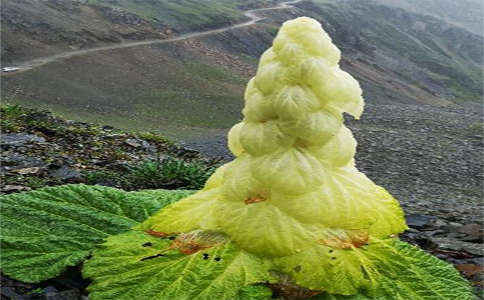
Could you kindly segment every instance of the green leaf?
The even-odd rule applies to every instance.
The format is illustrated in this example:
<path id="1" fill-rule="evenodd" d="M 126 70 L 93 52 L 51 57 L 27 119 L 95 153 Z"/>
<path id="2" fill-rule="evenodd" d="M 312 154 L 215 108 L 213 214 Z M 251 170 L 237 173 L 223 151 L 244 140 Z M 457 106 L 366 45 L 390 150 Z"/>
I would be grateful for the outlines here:
<path id="1" fill-rule="evenodd" d="M 362 290 L 358 295 L 346 296 L 325 293 L 310 299 L 312 300 L 426 300 L 474 300 L 469 283 L 463 279 L 454 267 L 423 251 L 418 248 L 397 240 L 394 240 L 386 245 L 388 253 L 393 253 L 385 263 L 376 264 L 379 268 L 380 277 L 378 278 L 379 284 L 376 297 L 366 296 Z M 381 243 L 380 247 L 385 245 Z"/>
<path id="2" fill-rule="evenodd" d="M 248 285 L 241 289 L 240 296 L 236 299 L 245 300 L 270 300 L 274 299 L 272 297 L 273 293 L 271 289 L 267 286 L 262 284 L 257 284 L 255 285 Z"/>
<path id="3" fill-rule="evenodd" d="M 145 190 L 130 192 L 126 193 L 131 197 L 135 197 L 138 199 L 142 199 L 141 201 L 145 202 L 149 202 L 154 201 L 156 208 L 154 209 L 158 210 L 163 207 L 193 194 L 197 191 L 193 190 L 167 190 L 160 189 L 156 190 Z M 150 215 L 155 212 L 157 211 L 153 211 Z"/>
<path id="4" fill-rule="evenodd" d="M 178 249 L 172 249 L 180 237 L 174 241 L 154 237 L 140 231 L 131 231 L 124 234 L 108 238 L 106 243 L 99 246 L 99 250 L 93 251 L 93 258 L 85 263 L 84 275 L 94 281 L 89 288 L 91 300 L 133 300 L 157 299 L 218 300 L 234 300 L 244 287 L 248 285 L 268 280 L 267 267 L 263 260 L 239 248 L 234 243 L 226 241 L 221 244 L 190 254 L 185 254 Z"/>
<path id="5" fill-rule="evenodd" d="M 390 260 L 386 265 L 387 268 L 382 270 L 384 277 L 382 284 L 383 293 L 380 300 L 388 299 L 403 300 L 471 300 L 475 299 L 473 295 L 469 284 L 458 272 L 453 266 L 427 253 L 416 247 L 401 241 L 395 241 L 394 249 L 401 259 L 398 264 Z"/>
<path id="6" fill-rule="evenodd" d="M 81 262 L 89 255 L 95 244 L 100 242 L 108 236 L 124 232 L 143 221 L 166 204 L 186 196 L 190 192 L 182 191 L 159 191 L 127 192 L 114 188 L 97 186 L 77 185 L 64 185 L 66 186 L 49 187 L 30 192 L 7 195 L 2 198 L 1 205 L 1 246 L 2 272 L 10 277 L 26 282 L 37 282 L 57 276 L 65 270 L 67 266 L 74 266 Z"/>

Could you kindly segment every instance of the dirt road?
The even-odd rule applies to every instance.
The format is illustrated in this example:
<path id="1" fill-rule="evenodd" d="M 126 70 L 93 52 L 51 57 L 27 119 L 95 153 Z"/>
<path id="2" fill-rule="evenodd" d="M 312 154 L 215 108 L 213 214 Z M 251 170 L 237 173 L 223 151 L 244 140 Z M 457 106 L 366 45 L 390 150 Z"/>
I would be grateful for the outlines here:
<path id="1" fill-rule="evenodd" d="M 155 44 L 175 42 L 207 35 L 224 32 L 230 30 L 250 26 L 265 18 L 257 15 L 259 12 L 291 8 L 292 5 L 302 1 L 303 0 L 294 0 L 280 3 L 276 6 L 268 8 L 255 9 L 246 11 L 245 10 L 244 15 L 251 19 L 246 22 L 236 24 L 221 28 L 204 31 L 187 33 L 176 37 L 160 40 L 149 40 L 137 42 L 130 42 L 113 45 L 81 50 L 65 52 L 49 56 L 38 58 L 20 63 L 14 66 L 20 68 L 18 71 L 9 73 L 3 73 L 2 76 L 12 76 L 47 64 L 72 57 L 100 51 L 107 51 L 115 49 L 127 48 L 131 47 Z"/>

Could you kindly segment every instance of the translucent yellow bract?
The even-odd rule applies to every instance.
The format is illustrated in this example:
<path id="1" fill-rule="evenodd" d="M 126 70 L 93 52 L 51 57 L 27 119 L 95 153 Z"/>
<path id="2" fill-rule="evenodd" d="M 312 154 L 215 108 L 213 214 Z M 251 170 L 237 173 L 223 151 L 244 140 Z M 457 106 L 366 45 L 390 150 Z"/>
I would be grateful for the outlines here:
<path id="1" fill-rule="evenodd" d="M 342 249 L 354 247 L 372 238 L 381 239 L 400 232 L 406 229 L 401 208 L 392 196 L 357 170 L 354 165 L 356 143 L 350 131 L 343 124 L 342 112 L 346 112 L 358 119 L 363 110 L 362 92 L 357 81 L 339 68 L 340 52 L 318 22 L 305 16 L 284 23 L 273 44 L 262 56 L 256 76 L 248 84 L 245 96 L 244 120 L 232 128 L 229 134 L 229 146 L 236 159 L 218 169 L 208 181 L 203 190 L 164 209 L 144 223 L 140 228 L 166 232 L 185 232 L 197 229 L 218 229 L 230 236 L 241 248 L 263 257 L 282 257 L 323 246 Z"/>

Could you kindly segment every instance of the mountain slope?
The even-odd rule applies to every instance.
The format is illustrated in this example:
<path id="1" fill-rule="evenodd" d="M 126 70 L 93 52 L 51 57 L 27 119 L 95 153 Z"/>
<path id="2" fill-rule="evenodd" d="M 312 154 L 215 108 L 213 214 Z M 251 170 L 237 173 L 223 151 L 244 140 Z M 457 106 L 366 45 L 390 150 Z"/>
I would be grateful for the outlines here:
<path id="1" fill-rule="evenodd" d="M 479 107 L 482 87 L 482 38 L 463 29 L 446 23 L 438 19 L 409 12 L 395 7 L 360 1 L 346 1 L 332 2 L 326 1 L 315 3 L 306 1 L 295 4 L 297 9 L 268 11 L 257 14 L 266 18 L 255 25 L 182 41 L 89 53 L 57 61 L 20 73 L 12 73 L 2 78 L 3 97 L 11 102 L 50 108 L 69 117 L 113 125 L 125 129 L 154 130 L 178 137 L 190 137 L 222 131 L 241 119 L 242 96 L 245 84 L 254 73 L 258 57 L 268 48 L 281 22 L 298 16 L 307 15 L 320 20 L 343 53 L 343 67 L 361 82 L 367 103 L 427 105 L 438 106 L 459 105 Z"/>
<path id="2" fill-rule="evenodd" d="M 120 43 L 126 41 L 168 38 L 185 32 L 203 30 L 209 28 L 217 28 L 247 19 L 242 14 L 242 9 L 273 4 L 271 0 L 239 0 L 235 1 L 225 0 L 179 0 L 175 1 L 167 0 L 60 0 L 4 0 L 1 8 L 2 38 L 2 62 L 17 62 L 37 57 L 50 55 L 64 51 L 89 48 L 96 46 Z"/>
<path id="3" fill-rule="evenodd" d="M 401 80 L 430 94 L 420 97 L 429 99 L 428 103 L 432 105 L 435 101 L 429 102 L 434 97 L 459 103 L 480 101 L 482 89 L 482 59 L 483 55 L 482 38 L 458 27 L 453 26 L 434 18 L 413 13 L 383 5 L 355 0 L 342 2 L 313 4 L 307 1 L 302 7 L 305 11 L 321 21 L 335 41 L 353 64 L 371 66 L 389 76 L 384 93 L 376 91 L 378 102 L 384 102 L 384 97 L 393 97 L 400 92 L 389 87 L 396 81 Z M 362 79 L 374 90 L 386 85 L 374 81 L 371 74 Z"/>
<path id="4" fill-rule="evenodd" d="M 382 4 L 390 5 L 402 8 L 412 12 L 432 16 L 440 19 L 448 23 L 464 28 L 473 33 L 483 36 L 483 16 L 484 2 L 479 0 L 461 0 L 457 1 L 451 0 L 382 0 L 378 0 Z"/>

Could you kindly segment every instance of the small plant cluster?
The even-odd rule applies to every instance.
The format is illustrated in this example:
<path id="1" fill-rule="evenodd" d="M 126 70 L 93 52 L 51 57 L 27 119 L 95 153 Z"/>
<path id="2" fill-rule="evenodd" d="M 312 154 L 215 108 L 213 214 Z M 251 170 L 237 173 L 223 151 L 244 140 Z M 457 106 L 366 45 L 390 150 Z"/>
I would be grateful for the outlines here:
<path id="1" fill-rule="evenodd" d="M 171 157 L 164 157 L 160 159 L 151 159 L 142 161 L 138 163 L 126 165 L 120 170 L 111 170 L 107 169 L 103 170 L 93 171 L 87 174 L 86 178 L 87 184 L 100 184 L 137 190 L 142 189 L 201 189 L 206 181 L 214 171 L 216 163 L 215 161 L 188 161 Z"/>
<path id="2" fill-rule="evenodd" d="M 17 119 L 24 113 L 24 109 L 17 105 L 11 104 L 7 104 L 9 105 L 0 106 L 0 132 L 18 132 L 22 125 Z"/>
<path id="3" fill-rule="evenodd" d="M 376 185 L 355 167 L 356 141 L 343 123 L 344 111 L 358 118 L 363 110 L 362 92 L 356 80 L 339 68 L 340 53 L 317 21 L 303 17 L 284 23 L 271 48 L 262 55 L 257 74 L 249 83 L 245 95 L 244 120 L 229 131 L 229 146 L 236 158 L 213 173 L 200 191 L 156 190 L 129 192 L 107 187 L 76 185 L 62 186 L 6 196 L 2 202 L 2 272 L 14 278 L 28 282 L 44 280 L 59 274 L 68 266 L 76 265 L 90 257 L 84 264 L 83 275 L 92 281 L 89 290 L 91 300 L 215 300 L 313 299 L 317 300 L 474 300 L 469 285 L 453 267 L 416 247 L 399 240 L 396 236 L 407 228 L 398 202 L 384 189 Z M 164 166 L 151 162 L 137 167 L 132 173 L 148 182 L 159 175 L 168 177 L 179 172 L 180 162 L 171 162 Z M 194 176 L 200 169 L 183 167 L 183 176 Z"/>
<path id="4" fill-rule="evenodd" d="M 70 126 L 59 118 L 54 117 L 49 111 L 33 109 L 14 104 L 4 103 L 1 108 L 1 128 L 3 133 L 12 133 L 21 132 L 36 133 L 47 136 L 60 136 L 72 134 L 87 135 L 95 136 L 100 134 L 103 129 L 99 126 L 92 124 L 83 123 L 84 126 Z"/>

